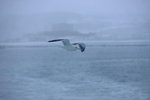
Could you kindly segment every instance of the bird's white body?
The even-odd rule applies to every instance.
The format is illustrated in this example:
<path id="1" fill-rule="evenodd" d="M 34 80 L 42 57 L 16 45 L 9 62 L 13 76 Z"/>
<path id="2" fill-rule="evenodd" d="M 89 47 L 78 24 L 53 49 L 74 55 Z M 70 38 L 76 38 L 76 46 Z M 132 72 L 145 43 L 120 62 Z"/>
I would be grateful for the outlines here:
<path id="1" fill-rule="evenodd" d="M 79 50 L 71 45 L 68 46 L 60 46 L 63 48 L 69 51 L 74 51 Z"/>
<path id="2" fill-rule="evenodd" d="M 73 43 L 72 45 L 68 39 L 58 39 L 54 40 L 47 41 L 49 42 L 53 42 L 62 41 L 63 45 L 62 48 L 63 48 L 69 51 L 73 51 L 80 50 L 82 53 L 85 49 L 85 44 L 83 43 Z"/>

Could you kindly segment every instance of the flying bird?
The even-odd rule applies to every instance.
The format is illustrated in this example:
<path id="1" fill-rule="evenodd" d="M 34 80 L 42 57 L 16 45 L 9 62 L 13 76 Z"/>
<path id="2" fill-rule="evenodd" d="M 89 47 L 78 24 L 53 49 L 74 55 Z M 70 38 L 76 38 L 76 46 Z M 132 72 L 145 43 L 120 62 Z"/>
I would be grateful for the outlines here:
<path id="1" fill-rule="evenodd" d="M 55 42 L 60 41 L 64 44 L 63 45 L 62 47 L 67 50 L 72 51 L 80 50 L 82 52 L 85 50 L 86 46 L 84 43 L 69 43 L 71 42 L 67 39 L 57 39 L 53 40 L 49 40 L 48 42 Z"/>

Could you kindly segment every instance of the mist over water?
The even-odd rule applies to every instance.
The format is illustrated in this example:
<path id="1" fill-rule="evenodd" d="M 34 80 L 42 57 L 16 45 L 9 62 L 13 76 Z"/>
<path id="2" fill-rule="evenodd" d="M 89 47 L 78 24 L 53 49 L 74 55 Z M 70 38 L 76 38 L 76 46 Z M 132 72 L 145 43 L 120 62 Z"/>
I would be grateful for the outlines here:
<path id="1" fill-rule="evenodd" d="M 0 100 L 150 100 L 150 90 L 149 86 L 150 82 L 150 31 L 150 1 L 148 0 L 0 0 Z M 69 39 L 71 43 L 84 43 L 86 47 L 84 52 L 77 51 L 73 52 L 66 51 L 59 47 L 63 44 L 59 42 L 53 43 L 49 43 L 46 41 L 63 38 Z"/>
<path id="2" fill-rule="evenodd" d="M 120 1 L 116 0 L 92 0 L 94 1 L 86 0 L 65 0 L 61 1 L 57 0 L 45 0 L 41 1 L 33 0 L 21 0 L 23 1 L 16 0 L 10 1 L 12 0 L 0 0 L 0 16 L 1 14 L 0 21 L 0 42 L 40 42 L 48 40 L 46 39 L 61 38 L 66 38 L 84 40 L 91 40 L 89 41 L 96 40 L 149 40 L 150 38 L 149 32 L 150 32 L 149 25 L 150 27 L 150 19 L 148 16 L 150 15 L 149 10 L 149 6 L 150 2 L 147 0 L 124 0 Z"/>

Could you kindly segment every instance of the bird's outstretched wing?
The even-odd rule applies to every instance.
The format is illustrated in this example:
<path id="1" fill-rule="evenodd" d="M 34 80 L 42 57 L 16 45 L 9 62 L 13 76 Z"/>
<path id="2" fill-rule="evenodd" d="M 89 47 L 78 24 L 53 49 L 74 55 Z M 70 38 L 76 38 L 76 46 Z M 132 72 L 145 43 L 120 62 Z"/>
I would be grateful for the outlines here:
<path id="1" fill-rule="evenodd" d="M 82 53 L 85 49 L 86 47 L 87 46 L 83 43 L 73 43 L 73 45 L 78 45 Z"/>
<path id="2" fill-rule="evenodd" d="M 52 42 L 63 41 L 61 42 L 65 45 L 70 45 L 70 41 L 67 39 L 57 39 L 53 40 L 49 40 L 48 42 Z"/>
<path id="3" fill-rule="evenodd" d="M 49 40 L 48 42 L 53 42 L 62 41 L 64 39 L 57 39 L 53 40 Z"/>

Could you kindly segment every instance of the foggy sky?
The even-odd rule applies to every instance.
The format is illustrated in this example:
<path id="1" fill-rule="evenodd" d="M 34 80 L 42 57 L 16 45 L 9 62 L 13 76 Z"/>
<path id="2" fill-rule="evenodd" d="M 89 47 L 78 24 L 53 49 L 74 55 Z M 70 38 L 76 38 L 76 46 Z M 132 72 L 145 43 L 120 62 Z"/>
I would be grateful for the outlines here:
<path id="1" fill-rule="evenodd" d="M 115 13 L 127 14 L 131 13 L 140 14 L 145 14 L 149 13 L 150 3 L 150 1 L 148 0 L 0 0 L 0 8 L 1 14 L 31 14 L 35 13 L 52 12 L 67 12 L 84 13 L 88 14 L 89 13 L 95 14 L 108 13 L 117 14 Z"/>
<path id="2" fill-rule="evenodd" d="M 124 26 L 128 25 L 131 26 L 127 23 L 130 23 L 129 19 L 127 18 L 128 16 L 132 18 L 131 20 L 136 18 L 139 17 L 139 21 L 141 21 L 142 22 L 138 24 L 144 23 L 141 27 L 146 27 L 148 31 L 145 32 L 149 32 L 149 28 L 147 28 L 150 24 L 148 16 L 150 15 L 150 10 L 149 12 L 150 6 L 150 0 L 0 0 L 0 40 L 9 40 L 6 38 L 19 37 L 23 35 L 23 34 L 34 33 L 50 30 L 50 24 L 47 22 L 50 20 L 49 15 L 46 20 L 45 17 L 49 14 L 57 12 L 58 13 L 64 13 L 66 12 L 71 13 L 75 13 L 81 15 L 87 15 L 85 16 L 92 15 L 103 15 L 106 17 L 113 18 L 110 20 L 110 24 L 115 23 L 117 23 L 124 22 Z M 44 17 L 40 17 L 37 15 L 46 16 Z M 113 19 L 114 15 L 116 17 L 115 20 Z M 138 20 L 136 20 L 135 23 L 138 23 Z M 124 19 L 117 19 L 121 18 L 124 17 Z M 148 21 L 144 18 L 148 18 Z M 119 26 L 120 24 L 116 25 Z M 134 31 L 133 28 L 132 31 Z M 53 19 L 56 20 L 58 19 Z M 112 26 L 115 27 L 117 26 Z"/>

